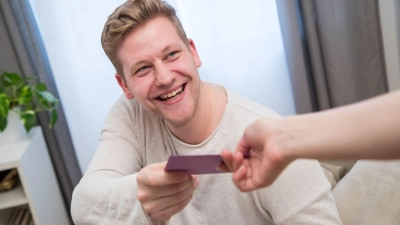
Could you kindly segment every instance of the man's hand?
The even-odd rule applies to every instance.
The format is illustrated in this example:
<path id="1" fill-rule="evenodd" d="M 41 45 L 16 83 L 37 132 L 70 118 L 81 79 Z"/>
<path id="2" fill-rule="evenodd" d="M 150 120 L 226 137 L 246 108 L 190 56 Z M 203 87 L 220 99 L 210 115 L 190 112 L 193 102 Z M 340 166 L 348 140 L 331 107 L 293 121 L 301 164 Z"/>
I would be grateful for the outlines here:
<path id="1" fill-rule="evenodd" d="M 145 211 L 153 218 L 159 220 L 169 220 L 174 215 L 180 211 L 189 203 L 192 198 L 194 190 L 198 187 L 199 183 L 197 176 L 191 176 L 185 172 L 168 172 L 164 171 L 166 164 L 166 162 L 148 165 L 138 173 L 137 180 L 138 186 L 137 197 Z"/>
<path id="2" fill-rule="evenodd" d="M 228 150 L 222 150 L 221 155 L 225 163 L 218 168 L 222 170 L 233 172 L 232 178 L 234 182 L 241 191 L 252 191 L 259 188 L 265 187 L 273 183 L 273 182 L 290 162 L 284 159 L 280 150 L 280 138 L 279 119 L 260 119 L 247 127 L 237 146 L 235 153 L 233 154 Z M 249 159 L 244 159 L 243 154 L 250 154 Z"/>

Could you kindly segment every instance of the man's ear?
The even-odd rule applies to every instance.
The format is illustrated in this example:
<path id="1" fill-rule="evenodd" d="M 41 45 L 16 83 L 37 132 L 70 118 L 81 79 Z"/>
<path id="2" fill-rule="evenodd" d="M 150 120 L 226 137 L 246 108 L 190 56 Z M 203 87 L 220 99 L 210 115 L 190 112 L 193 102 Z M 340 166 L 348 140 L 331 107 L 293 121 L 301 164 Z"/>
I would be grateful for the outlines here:
<path id="1" fill-rule="evenodd" d="M 189 45 L 189 49 L 194 59 L 195 63 L 198 69 L 202 64 L 202 63 L 198 54 L 194 41 L 190 38 L 188 39 Z"/>
<path id="2" fill-rule="evenodd" d="M 116 73 L 115 76 L 116 79 L 119 85 L 123 91 L 127 99 L 133 99 L 134 97 L 130 91 L 127 85 L 125 80 L 120 74 Z"/>

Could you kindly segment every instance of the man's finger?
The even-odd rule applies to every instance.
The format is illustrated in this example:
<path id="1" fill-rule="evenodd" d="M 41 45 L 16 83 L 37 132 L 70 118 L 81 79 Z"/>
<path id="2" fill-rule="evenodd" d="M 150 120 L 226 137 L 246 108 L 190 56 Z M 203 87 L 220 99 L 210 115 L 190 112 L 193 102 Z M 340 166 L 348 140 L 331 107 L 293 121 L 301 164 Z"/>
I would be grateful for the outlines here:
<path id="1" fill-rule="evenodd" d="M 174 215 L 184 209 L 186 206 L 191 200 L 193 196 L 193 194 L 191 194 L 182 201 L 164 210 L 160 211 L 157 215 L 157 217 L 153 216 L 155 218 L 159 217 L 157 218 L 160 220 L 164 220 L 164 221 L 168 220 Z"/>
<path id="2" fill-rule="evenodd" d="M 160 219 L 165 218 L 169 219 L 170 217 L 178 212 L 184 208 L 187 204 L 188 197 L 192 195 L 194 190 L 198 187 L 198 183 L 193 186 L 189 186 L 189 187 L 175 194 L 156 199 L 144 205 L 145 210 L 155 218 L 156 218 Z"/>
<path id="3" fill-rule="evenodd" d="M 170 184 L 165 186 L 157 187 L 150 187 L 148 186 L 144 188 L 138 190 L 137 194 L 137 198 L 142 202 L 153 200 L 167 196 L 173 195 L 178 193 L 190 187 L 191 186 L 196 186 L 199 182 L 197 176 L 192 178 L 192 175 L 189 179 L 183 182 L 174 184 Z"/>
<path id="4" fill-rule="evenodd" d="M 164 186 L 170 184 L 174 184 L 183 182 L 190 178 L 188 173 L 184 171 L 180 171 L 166 172 L 165 170 L 166 162 L 162 162 L 164 163 L 159 163 L 150 165 L 142 169 L 143 170 L 139 173 L 137 178 L 138 182 L 148 186 L 155 187 Z"/>

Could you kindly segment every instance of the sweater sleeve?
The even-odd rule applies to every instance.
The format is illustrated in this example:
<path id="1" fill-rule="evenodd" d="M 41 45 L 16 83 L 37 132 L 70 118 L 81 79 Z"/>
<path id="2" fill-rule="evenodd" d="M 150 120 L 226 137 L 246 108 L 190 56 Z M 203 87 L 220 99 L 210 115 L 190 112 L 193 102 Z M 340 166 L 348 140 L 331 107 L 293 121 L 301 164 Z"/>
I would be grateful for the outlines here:
<path id="1" fill-rule="evenodd" d="M 297 160 L 287 167 L 274 183 L 269 187 L 253 192 L 258 207 L 263 211 L 270 214 L 277 225 L 284 224 L 342 224 L 332 195 L 329 182 L 325 177 L 318 161 L 312 160 Z"/>
<path id="2" fill-rule="evenodd" d="M 153 221 L 143 210 L 141 204 L 137 199 L 136 195 L 137 191 L 137 183 L 136 178 L 137 174 L 143 166 L 143 159 L 137 134 L 136 123 L 134 120 L 134 112 L 126 105 L 117 102 L 107 117 L 102 132 L 99 145 L 95 154 L 84 176 L 74 190 L 72 198 L 71 209 L 72 218 L 75 224 L 94 224 L 98 225 L 105 224 L 163 224 L 162 222 Z"/>

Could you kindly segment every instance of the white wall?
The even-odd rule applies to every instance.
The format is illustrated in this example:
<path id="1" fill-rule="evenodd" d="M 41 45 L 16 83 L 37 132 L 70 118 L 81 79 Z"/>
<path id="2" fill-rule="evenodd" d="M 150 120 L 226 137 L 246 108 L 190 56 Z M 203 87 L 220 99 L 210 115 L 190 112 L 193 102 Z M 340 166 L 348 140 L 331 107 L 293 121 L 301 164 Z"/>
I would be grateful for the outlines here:
<path id="1" fill-rule="evenodd" d="M 202 79 L 223 85 L 252 99 L 270 107 L 282 115 L 294 114 L 295 110 L 288 71 L 285 59 L 275 0 L 257 0 L 239 1 L 221 0 L 217 1 L 209 0 L 170 0 L 171 4 L 175 6 L 180 16 L 188 36 L 194 39 L 203 63 L 200 72 Z M 53 71 L 72 137 L 78 159 L 82 172 L 86 170 L 98 144 L 98 140 L 103 122 L 110 108 L 118 96 L 122 93 L 114 79 L 114 69 L 102 50 L 100 42 L 100 35 L 107 16 L 124 0 L 71 0 L 67 1 L 59 0 L 30 0 L 36 14 Z"/>

